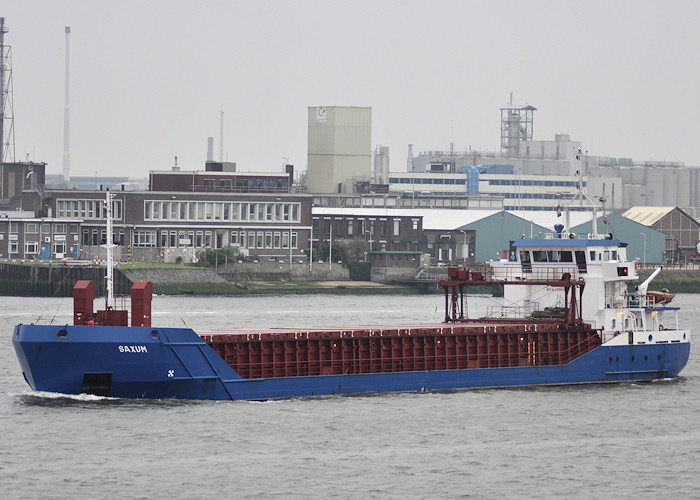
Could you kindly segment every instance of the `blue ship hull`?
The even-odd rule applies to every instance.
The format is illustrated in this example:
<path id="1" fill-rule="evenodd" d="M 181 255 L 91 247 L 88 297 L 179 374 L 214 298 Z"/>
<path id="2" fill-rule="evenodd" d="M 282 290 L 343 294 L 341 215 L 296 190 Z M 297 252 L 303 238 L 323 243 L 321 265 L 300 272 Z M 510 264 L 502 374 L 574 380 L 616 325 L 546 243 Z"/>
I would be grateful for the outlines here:
<path id="1" fill-rule="evenodd" d="M 17 325 L 13 335 L 13 342 L 25 379 L 34 390 L 70 394 L 89 392 L 127 398 L 172 398 L 218 400 L 260 400 L 304 396 L 431 390 L 436 391 L 473 388 L 637 381 L 676 377 L 688 362 L 690 342 L 632 345 L 600 346 L 564 365 L 402 372 L 247 379 L 240 376 L 191 329 L 172 328 Z"/>

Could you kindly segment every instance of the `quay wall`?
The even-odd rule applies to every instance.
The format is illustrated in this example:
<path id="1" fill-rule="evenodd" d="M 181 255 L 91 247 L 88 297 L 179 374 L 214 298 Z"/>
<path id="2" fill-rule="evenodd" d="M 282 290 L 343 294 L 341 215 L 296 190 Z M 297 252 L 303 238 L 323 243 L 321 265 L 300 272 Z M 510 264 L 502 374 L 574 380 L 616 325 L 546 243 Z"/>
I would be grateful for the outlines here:
<path id="1" fill-rule="evenodd" d="M 224 294 L 283 293 L 312 293 L 319 290 L 310 283 L 326 283 L 323 289 L 346 288 L 341 284 L 351 280 L 351 271 L 341 264 L 318 264 L 310 272 L 307 264 L 282 265 L 273 263 L 235 263 L 227 266 L 221 265 L 216 268 L 203 268 L 184 266 L 177 268 L 114 268 L 115 295 L 128 295 L 134 281 L 152 281 L 154 294 Z M 71 297 L 76 282 L 80 280 L 95 281 L 95 296 L 105 296 L 105 267 L 94 265 L 70 265 L 60 262 L 44 264 L 25 262 L 0 262 L 0 295 L 23 296 L 52 296 Z"/>
<path id="2" fill-rule="evenodd" d="M 89 280 L 95 282 L 95 290 L 96 296 L 105 296 L 105 268 L 97 266 L 68 266 L 63 264 L 47 265 L 21 265 L 10 263 L 0 263 L 0 295 L 23 296 L 37 296 L 50 297 L 54 296 L 71 297 L 75 283 L 80 280 Z M 128 294 L 132 283 L 125 278 L 122 274 L 115 270 L 114 275 L 114 288 L 115 294 Z"/>
<path id="3" fill-rule="evenodd" d="M 372 283 L 366 278 L 353 276 L 353 269 L 339 264 L 315 264 L 310 272 L 307 264 L 295 264 L 291 267 L 273 263 L 237 263 L 210 269 L 189 267 L 175 268 L 114 269 L 115 294 L 128 294 L 134 281 L 152 281 L 154 286 L 154 293 L 167 294 L 231 294 L 286 293 L 390 293 L 440 292 L 436 282 L 429 282 L 421 287 L 402 281 L 399 276 L 383 273 L 381 269 L 372 269 Z M 60 263 L 45 264 L 0 262 L 0 295 L 29 296 L 57 296 L 70 297 L 75 283 L 80 280 L 90 280 L 96 283 L 96 296 L 103 296 L 105 288 L 105 268 L 97 266 L 73 266 Z M 700 269 L 696 268 L 663 269 L 650 285 L 650 290 L 666 289 L 673 293 L 700 293 Z M 653 269 L 638 269 L 639 281 L 631 282 L 629 286 L 630 291 L 651 273 Z M 386 291 L 379 287 L 379 283 L 385 283 Z"/>

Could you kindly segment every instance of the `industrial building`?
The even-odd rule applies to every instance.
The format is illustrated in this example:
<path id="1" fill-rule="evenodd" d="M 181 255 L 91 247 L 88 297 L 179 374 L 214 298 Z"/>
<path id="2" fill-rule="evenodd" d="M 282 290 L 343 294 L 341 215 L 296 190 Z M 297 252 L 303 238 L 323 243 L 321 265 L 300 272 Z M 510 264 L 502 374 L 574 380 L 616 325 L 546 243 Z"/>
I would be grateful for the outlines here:
<path id="1" fill-rule="evenodd" d="M 514 254 L 513 242 L 525 236 L 537 236 L 545 233 L 552 232 L 552 230 L 506 211 L 500 211 L 478 219 L 459 228 L 461 230 L 474 232 L 476 243 L 474 250 L 476 262 L 485 262 L 509 257 Z"/>
<path id="2" fill-rule="evenodd" d="M 612 213 L 597 218 L 597 233 L 602 234 L 610 234 L 615 239 L 627 244 L 627 256 L 629 260 L 635 260 L 644 265 L 648 263 L 655 264 L 666 263 L 666 253 L 664 252 L 666 236 L 664 233 L 626 217 Z M 592 229 L 592 222 L 588 220 L 571 228 L 572 232 L 579 234 L 590 234 Z"/>
<path id="3" fill-rule="evenodd" d="M 328 107 L 308 107 L 308 165 L 306 184 L 309 193 L 351 193 L 356 192 L 355 186 L 357 182 L 369 182 L 371 178 L 371 156 L 372 152 L 371 139 L 371 107 L 349 107 L 332 106 Z"/>
<path id="4" fill-rule="evenodd" d="M 663 250 L 663 262 L 682 264 L 700 261 L 700 223 L 682 209 L 675 207 L 633 207 L 626 211 L 622 216 L 639 224 L 655 230 L 665 235 L 665 244 Z M 655 253 L 650 254 L 652 258 L 658 258 L 653 246 L 650 251 Z"/>
<path id="5" fill-rule="evenodd" d="M 547 189 L 559 182 L 575 183 L 579 173 L 584 180 L 587 194 L 595 200 L 605 199 L 605 209 L 622 211 L 636 205 L 657 206 L 700 207 L 700 168 L 687 166 L 678 161 L 636 161 L 632 159 L 590 155 L 579 141 L 573 141 L 568 134 L 556 133 L 553 140 L 532 140 L 534 106 L 509 106 L 501 108 L 501 151 L 456 150 L 452 145 L 449 150 L 431 150 L 413 156 L 413 146 L 408 146 L 407 173 L 392 172 L 391 177 L 398 180 L 390 185 L 391 190 L 412 190 L 414 177 L 417 190 L 428 192 L 448 192 L 463 196 L 469 194 L 466 188 L 470 183 L 466 175 L 470 167 L 476 167 L 479 177 L 478 192 L 504 195 L 504 208 L 524 210 L 545 210 L 557 206 L 557 201 L 545 195 L 558 194 L 555 189 Z M 535 198 L 521 197 L 519 192 L 533 194 Z M 532 183 L 527 190 L 521 190 L 526 180 Z M 437 181 L 441 175 L 445 176 L 443 181 Z M 435 174 L 424 177 L 418 175 Z"/>
<path id="6" fill-rule="evenodd" d="M 394 173 L 390 178 L 389 193 L 401 193 L 405 196 L 430 195 L 461 197 L 489 196 L 503 199 L 502 207 L 507 210 L 520 210 L 551 211 L 576 196 L 581 182 L 583 188 L 598 194 L 597 199 L 605 199 L 605 207 L 610 210 L 622 208 L 620 194 L 622 190 L 620 177 L 582 177 L 580 181 L 576 176 L 530 175 L 514 175 L 512 166 L 479 166 L 463 166 L 464 173 Z"/>

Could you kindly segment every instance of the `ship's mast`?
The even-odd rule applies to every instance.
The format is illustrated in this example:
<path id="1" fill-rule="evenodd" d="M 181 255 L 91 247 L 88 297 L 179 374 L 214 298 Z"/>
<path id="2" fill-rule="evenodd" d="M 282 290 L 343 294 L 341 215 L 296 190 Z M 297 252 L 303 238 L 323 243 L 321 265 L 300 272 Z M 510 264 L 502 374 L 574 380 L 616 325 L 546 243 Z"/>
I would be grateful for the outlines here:
<path id="1" fill-rule="evenodd" d="M 114 195 L 107 191 L 105 201 L 104 201 L 106 213 L 106 224 L 107 230 L 106 241 L 103 247 L 106 248 L 107 254 L 106 284 L 105 305 L 107 310 L 111 309 L 113 305 L 113 250 L 114 246 L 112 237 L 113 233 L 112 206 L 112 202 Z"/>
<path id="2" fill-rule="evenodd" d="M 579 202 L 582 207 L 587 205 L 591 207 L 592 215 L 592 222 L 591 237 L 594 239 L 598 239 L 597 225 L 597 206 L 586 194 L 583 188 L 583 154 L 579 146 L 576 158 L 579 163 L 576 173 L 577 177 L 577 193 L 566 206 L 565 219 L 566 225 L 565 227 L 566 233 L 570 233 L 570 210 L 577 201 Z"/>

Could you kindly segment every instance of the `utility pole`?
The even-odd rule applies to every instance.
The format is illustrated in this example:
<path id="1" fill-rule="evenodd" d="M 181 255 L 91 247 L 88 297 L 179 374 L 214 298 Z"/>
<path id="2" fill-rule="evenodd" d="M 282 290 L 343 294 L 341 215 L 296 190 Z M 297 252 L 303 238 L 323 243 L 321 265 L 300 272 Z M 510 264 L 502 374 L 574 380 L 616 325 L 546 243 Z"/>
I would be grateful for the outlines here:
<path id="1" fill-rule="evenodd" d="M 292 245 L 292 227 L 290 224 L 289 231 L 289 262 L 290 278 L 291 280 L 292 272 L 292 265 L 293 260 Z"/>
<path id="2" fill-rule="evenodd" d="M 309 272 L 312 272 L 313 266 L 313 223 L 312 223 L 310 231 L 310 235 L 309 256 Z"/>

